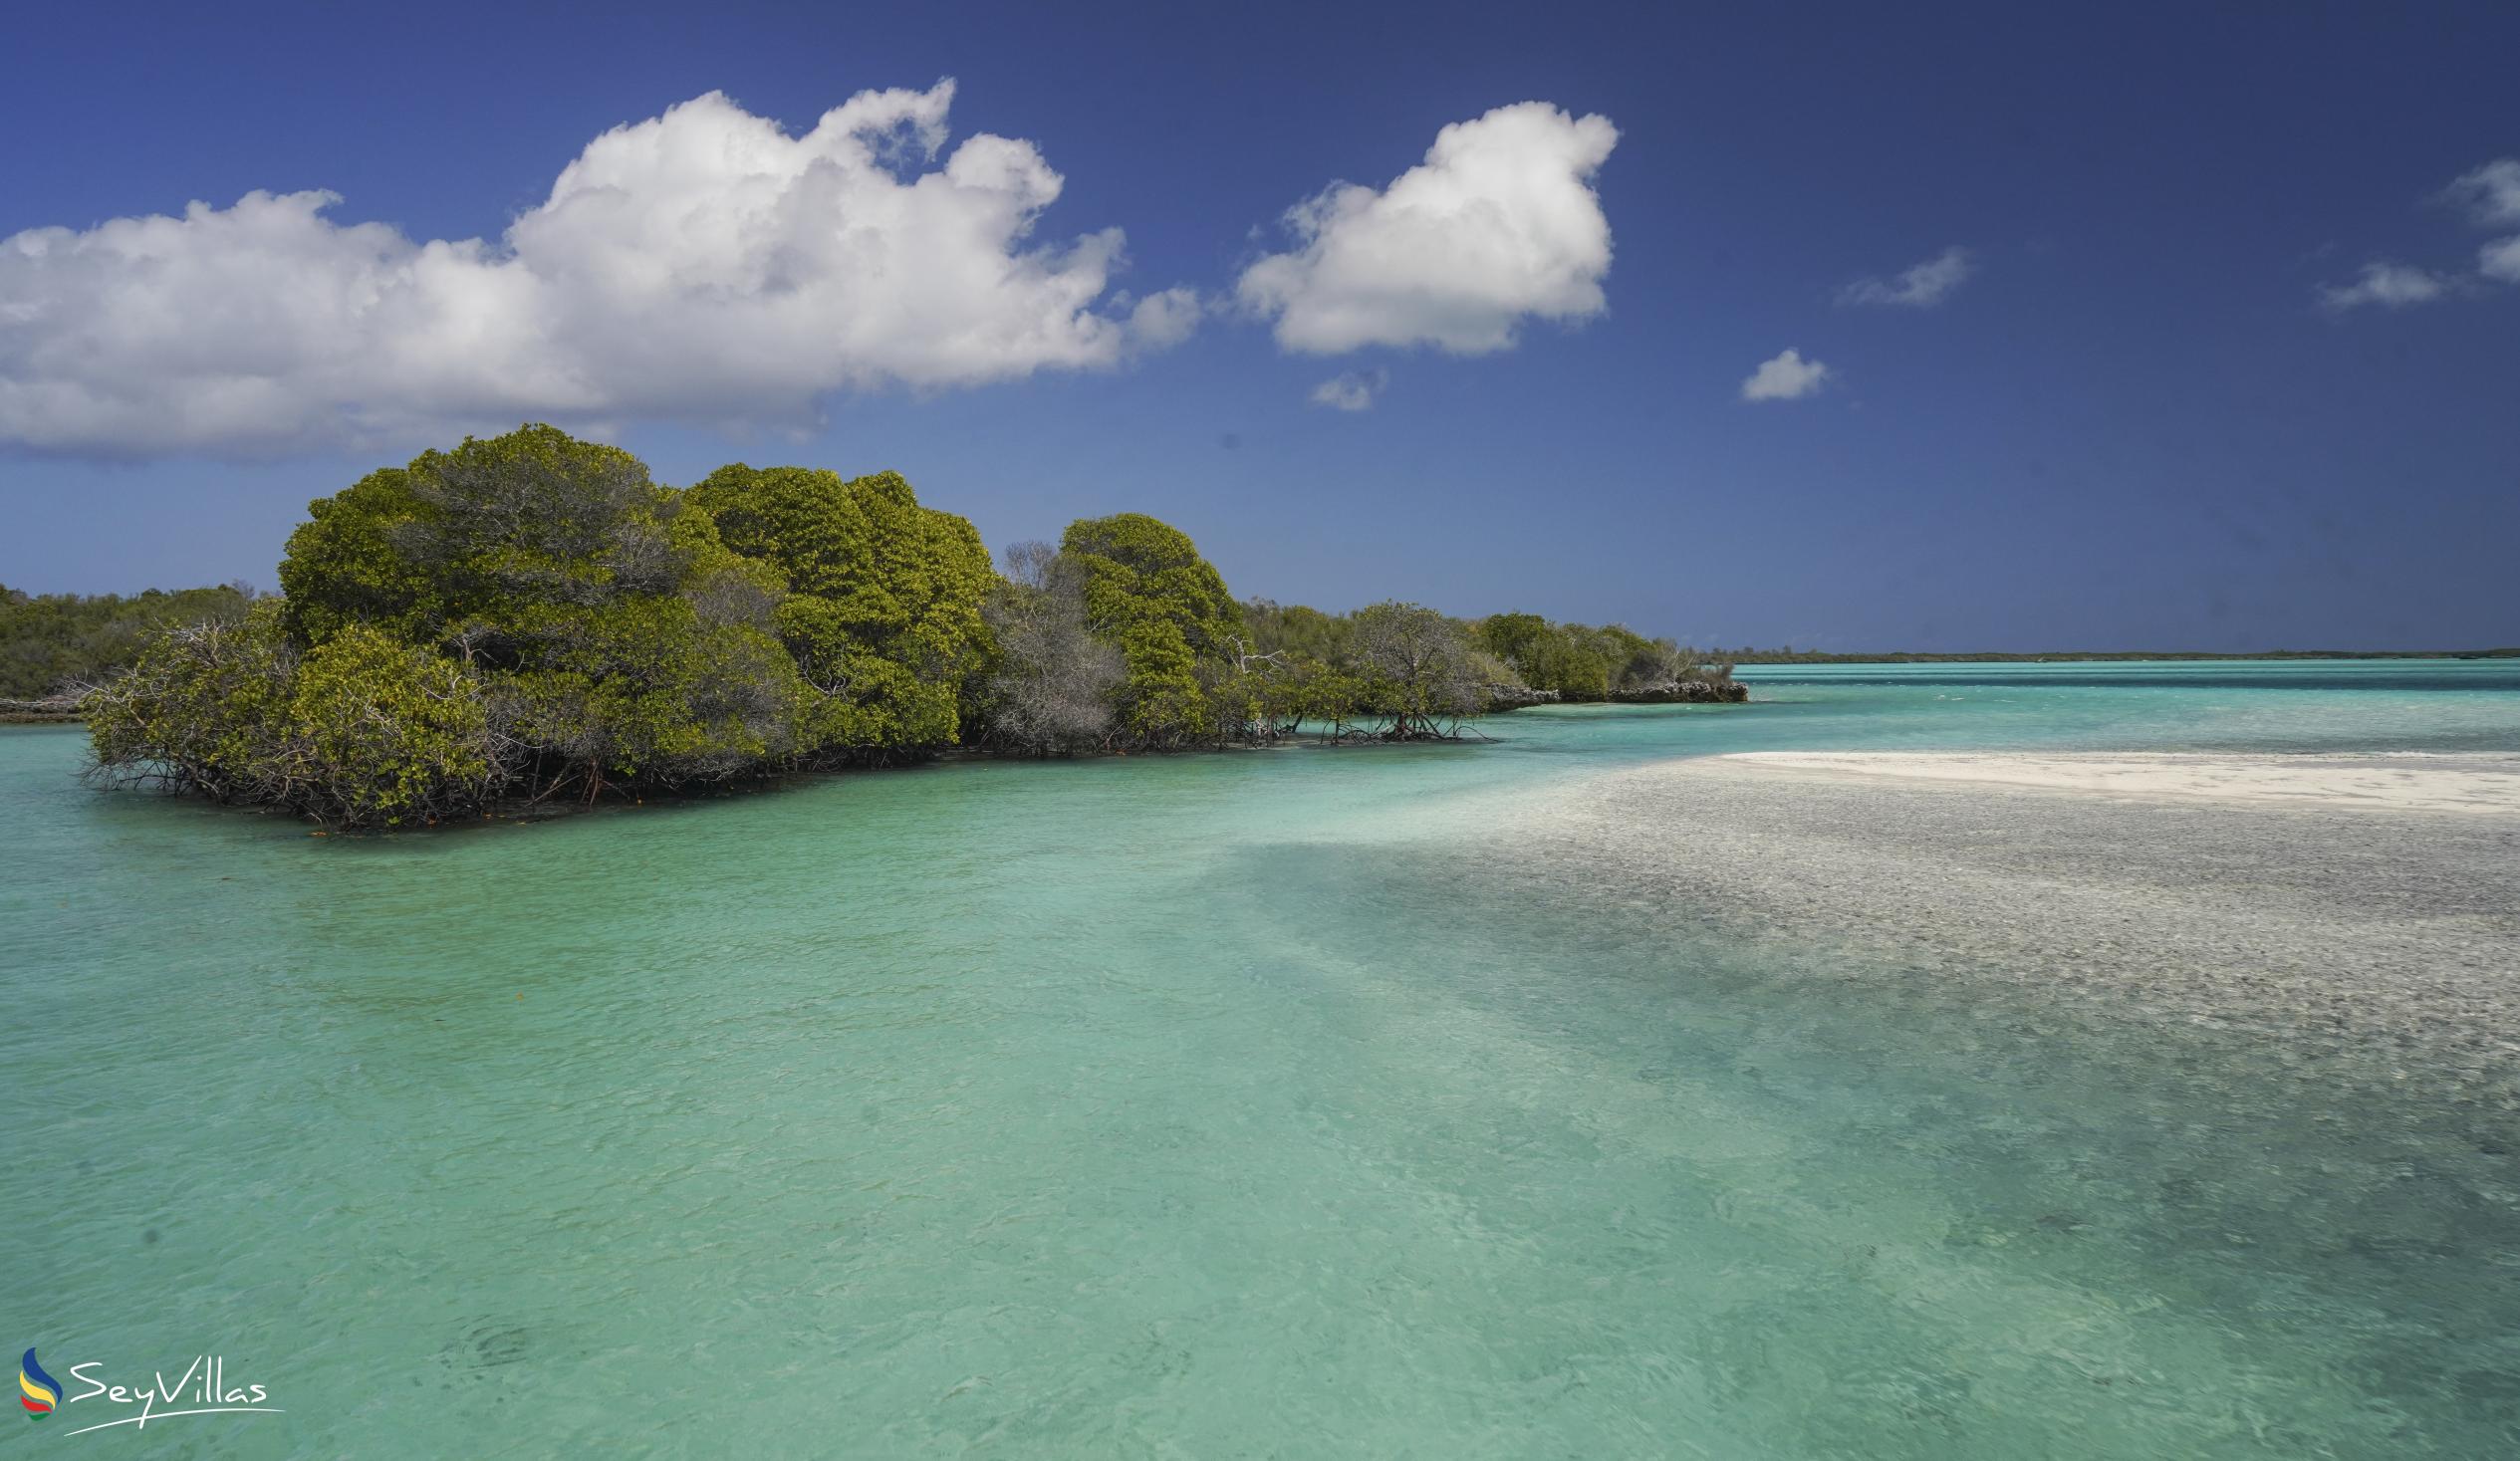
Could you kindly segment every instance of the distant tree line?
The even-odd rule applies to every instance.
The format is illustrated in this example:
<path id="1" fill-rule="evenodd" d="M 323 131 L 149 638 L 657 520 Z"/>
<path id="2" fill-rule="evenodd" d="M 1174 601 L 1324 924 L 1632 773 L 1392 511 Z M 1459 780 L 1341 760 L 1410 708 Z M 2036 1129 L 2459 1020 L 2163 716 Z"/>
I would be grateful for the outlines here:
<path id="1" fill-rule="evenodd" d="M 1604 700 L 1679 681 L 1728 681 L 1733 661 L 1726 657 L 1680 646 L 1668 638 L 1645 638 L 1621 625 L 1594 627 L 1572 623 L 1552 623 L 1534 614 L 1517 612 L 1489 616 L 1476 626 L 1482 643 L 1511 667 L 1526 685 L 1575 701 Z"/>
<path id="2" fill-rule="evenodd" d="M 1304 730 L 1333 741 L 1449 738 L 1486 709 L 1547 698 L 1603 698 L 1643 683 L 1724 673 L 1665 641 L 1512 613 L 1472 622 L 1392 602 L 1338 615 L 1235 599 L 1186 535 L 1133 513 L 1073 523 L 1057 544 L 1017 544 L 998 573 L 967 520 L 921 506 L 901 477 L 730 464 L 684 490 L 658 485 L 630 453 L 537 425 L 377 471 L 312 507 L 288 543 L 278 598 L 231 590 L 78 604 L 149 604 L 66 652 L 24 672 L 28 684 L 114 670 L 84 692 L 98 779 L 288 809 L 337 826 L 426 824 L 516 799 L 572 799 L 717 785 L 781 770 L 881 764 L 966 747 L 1019 756 L 1276 742 Z"/>
<path id="3" fill-rule="evenodd" d="M 238 583 L 220 587 L 166 592 L 151 590 L 135 596 L 30 595 L 0 586 L 0 701 L 33 702 L 63 694 L 134 661 L 145 642 L 174 625 L 240 619 L 257 593 L 249 586 Z"/>

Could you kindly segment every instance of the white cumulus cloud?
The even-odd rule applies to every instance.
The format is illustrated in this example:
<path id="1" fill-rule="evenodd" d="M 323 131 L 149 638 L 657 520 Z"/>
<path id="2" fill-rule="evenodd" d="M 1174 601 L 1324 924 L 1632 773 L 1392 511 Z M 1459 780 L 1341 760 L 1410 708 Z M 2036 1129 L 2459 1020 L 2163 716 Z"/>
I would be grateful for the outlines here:
<path id="1" fill-rule="evenodd" d="M 1309 395 L 1312 402 L 1348 412 L 1369 410 L 1388 383 L 1387 371 L 1378 370 L 1368 372 L 1347 372 L 1322 382 Z"/>
<path id="2" fill-rule="evenodd" d="M 1955 245 L 1932 258 L 1912 266 L 1890 279 L 1868 277 L 1849 284 L 1839 294 L 1843 304 L 1926 308 L 1940 303 L 1977 271 L 1974 258 L 1966 248 Z"/>
<path id="3" fill-rule="evenodd" d="M 1185 338 L 1201 312 L 1188 290 L 1168 290 L 1126 305 L 1105 292 L 1125 260 L 1118 228 L 1045 244 L 1031 233 L 1064 184 L 1032 142 L 978 133 L 945 152 L 951 81 L 926 89 L 859 93 L 799 136 L 714 92 L 594 139 L 499 240 L 413 240 L 387 224 L 335 222 L 331 191 L 253 192 L 226 209 L 195 201 L 181 215 L 116 219 L 85 230 L 39 227 L 0 240 L 0 444 L 104 454 L 256 453 L 365 442 L 535 417 L 586 422 L 659 417 L 722 425 L 803 426 L 832 392 L 890 384 L 940 388 L 1017 377 L 1042 369 L 1100 367 Z"/>
<path id="4" fill-rule="evenodd" d="M 1615 147 L 1619 131 L 1604 116 L 1576 118 L 1546 103 L 1526 101 L 1442 128 L 1423 160 L 1381 189 L 1338 182 L 1285 215 L 1297 246 L 1254 262 L 1239 278 L 1236 294 L 1247 309 L 1273 321 L 1277 343 L 1289 351 L 1332 356 L 1370 346 L 1431 345 L 1462 355 L 1509 349 L 1524 318 L 1577 322 L 1603 313 L 1612 234 L 1591 180 Z"/>
<path id="5" fill-rule="evenodd" d="M 2371 304 L 2394 309 L 2433 301 L 2446 293 L 2450 285 L 2442 277 L 2420 267 L 2376 260 L 2365 265 L 2359 277 L 2351 284 L 2321 286 L 2321 300 L 2331 310 L 2345 310 Z"/>
<path id="6" fill-rule="evenodd" d="M 1796 348 L 1788 348 L 1777 356 L 1763 363 L 1742 383 L 1741 396 L 1746 401 L 1789 400 L 1807 396 L 1819 390 L 1830 374 L 1830 368 L 1818 360 L 1805 360 Z"/>

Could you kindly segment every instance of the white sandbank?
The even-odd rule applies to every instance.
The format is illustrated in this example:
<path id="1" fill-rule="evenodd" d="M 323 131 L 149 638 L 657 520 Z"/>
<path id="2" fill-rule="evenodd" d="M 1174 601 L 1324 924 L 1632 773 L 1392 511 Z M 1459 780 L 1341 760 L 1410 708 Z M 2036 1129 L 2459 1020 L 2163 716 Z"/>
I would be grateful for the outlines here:
<path id="1" fill-rule="evenodd" d="M 2089 1017 L 2263 1032 L 2280 1058 L 2343 1080 L 2423 1081 L 2509 1122 L 2520 1101 L 2520 756 L 2092 755 L 1944 753 L 1689 757 L 1546 785 L 1521 812 L 1494 820 L 1500 875 L 1531 881 L 1538 867 L 1570 906 L 1601 906 L 1606 927 L 1664 917 L 1796 960 L 1853 954 L 1844 975 L 1985 983 L 1990 992 Z"/>
<path id="2" fill-rule="evenodd" d="M 2003 785 L 2148 799 L 2197 799 L 2241 803 L 2311 804 L 2335 808 L 2481 814 L 2520 814 L 2520 756 L 2397 754 L 2346 756 L 2102 753 L 2056 754 L 1978 753 L 1738 753 L 1720 759 L 1758 769 L 1822 775 Z"/>

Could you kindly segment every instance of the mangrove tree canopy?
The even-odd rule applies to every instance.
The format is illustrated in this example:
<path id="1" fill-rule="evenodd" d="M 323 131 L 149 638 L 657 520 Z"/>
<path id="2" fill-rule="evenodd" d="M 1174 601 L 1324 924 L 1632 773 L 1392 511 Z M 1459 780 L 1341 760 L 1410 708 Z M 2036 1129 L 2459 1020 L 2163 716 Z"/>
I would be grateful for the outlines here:
<path id="1" fill-rule="evenodd" d="M 707 786 L 784 770 L 902 760 L 965 744 L 1016 755 L 1186 748 L 1273 740 L 1309 723 L 1331 738 L 1447 736 L 1498 699 L 1527 704 L 1535 687 L 1577 698 L 1683 671 L 1691 658 L 1665 641 L 1512 614 L 1472 623 L 1395 602 L 1341 615 L 1236 599 L 1186 534 L 1141 513 L 1077 521 L 1052 545 L 1017 544 L 999 575 L 967 520 L 922 506 L 897 473 L 853 478 L 803 466 L 724 466 L 684 491 L 657 484 L 629 452 L 535 424 L 373 472 L 311 508 L 289 541 L 277 600 L 232 593 L 179 613 L 168 604 L 103 620 L 130 626 L 121 669 L 86 694 L 97 775 L 360 826 L 435 822 L 499 802 Z"/>

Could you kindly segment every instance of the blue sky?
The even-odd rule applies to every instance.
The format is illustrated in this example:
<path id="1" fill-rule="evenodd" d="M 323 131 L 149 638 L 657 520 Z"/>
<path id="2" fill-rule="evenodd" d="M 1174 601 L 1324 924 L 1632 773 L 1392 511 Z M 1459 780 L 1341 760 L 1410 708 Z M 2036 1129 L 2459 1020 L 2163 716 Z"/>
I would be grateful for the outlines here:
<path id="1" fill-rule="evenodd" d="M 2480 253 L 2519 232 L 2520 113 L 2510 80 L 2520 21 L 2512 6 L 2335 7 L 1635 7 L 1341 4 L 1229 13 L 1177 6 L 479 7 L 28 12 L 0 61 L 0 582 L 34 591 L 129 591 L 242 577 L 265 584 L 304 502 L 423 447 L 536 414 L 613 434 L 676 483 L 729 459 L 905 472 L 929 504 L 970 515 L 994 548 L 1112 510 L 1150 511 L 1192 532 L 1238 593 L 1341 608 L 1394 596 L 1465 613 L 1517 608 L 1709 642 L 1860 648 L 2421 646 L 2520 642 L 2520 293 Z M 856 230 L 870 208 L 940 208 L 929 233 L 839 248 L 831 228 L 753 259 L 775 282 L 814 272 L 813 314 L 715 294 L 708 207 L 618 189 L 657 233 L 614 233 L 591 203 L 519 243 L 575 158 L 593 178 L 655 137 L 677 186 L 716 187 L 703 123 L 804 133 L 858 93 L 886 88 L 905 122 L 888 172 L 797 215 Z M 341 194 L 269 250 L 246 225 L 95 233 L 110 220 L 232 208 L 253 190 Z M 363 283 L 454 270 L 464 336 L 409 352 Z M 597 159 L 589 143 L 714 91 L 722 109 Z M 1447 128 L 1526 102 L 1503 125 L 1461 132 L 1459 164 L 1395 188 Z M 956 147 L 982 132 L 1030 143 L 965 162 L 980 190 L 933 198 Z M 1304 233 L 1283 216 L 1340 180 L 1371 189 Z M 1792 348 L 1805 393 L 1746 400 L 1745 382 Z M 1001 242 L 1027 277 L 962 291 L 961 281 Z M 1031 227 L 954 254 L 1012 196 Z M 525 264 L 541 270 L 532 308 L 499 303 Z M 1295 276 L 1274 298 L 1250 271 L 1276 256 Z M 1903 270 L 1960 256 L 1896 304 Z M 864 257 L 899 290 L 830 273 Z M 1035 163 L 1064 180 L 1044 206 Z"/>

